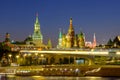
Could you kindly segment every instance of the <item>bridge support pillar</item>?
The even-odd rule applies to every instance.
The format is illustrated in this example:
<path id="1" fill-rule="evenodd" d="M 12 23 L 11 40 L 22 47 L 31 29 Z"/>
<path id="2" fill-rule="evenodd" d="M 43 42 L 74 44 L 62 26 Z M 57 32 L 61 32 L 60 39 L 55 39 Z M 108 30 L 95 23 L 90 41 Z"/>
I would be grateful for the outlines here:
<path id="1" fill-rule="evenodd" d="M 47 62 L 49 64 L 50 64 L 50 60 L 51 58 L 49 55 Z"/>
<path id="2" fill-rule="evenodd" d="M 55 58 L 55 64 L 58 64 L 59 62 L 59 57 L 60 59 L 59 55 L 56 55 Z"/>
<path id="3" fill-rule="evenodd" d="M 74 64 L 76 64 L 76 56 L 74 56 Z"/>
<path id="4" fill-rule="evenodd" d="M 87 65 L 94 65 L 94 61 L 91 59 L 89 59 L 89 64 Z"/>

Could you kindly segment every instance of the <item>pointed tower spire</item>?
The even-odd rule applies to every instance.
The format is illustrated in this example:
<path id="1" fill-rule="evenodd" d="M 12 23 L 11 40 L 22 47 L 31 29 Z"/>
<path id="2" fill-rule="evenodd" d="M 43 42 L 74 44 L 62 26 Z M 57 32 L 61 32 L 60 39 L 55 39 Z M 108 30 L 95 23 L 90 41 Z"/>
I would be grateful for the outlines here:
<path id="1" fill-rule="evenodd" d="M 70 27 L 72 27 L 72 16 L 70 19 Z"/>
<path id="2" fill-rule="evenodd" d="M 96 46 L 96 37 L 94 32 L 93 41 L 93 45 L 92 45 L 94 49 Z"/>
<path id="3" fill-rule="evenodd" d="M 36 33 L 36 32 L 41 34 L 40 25 L 38 17 L 38 13 L 36 13 L 36 20 L 34 26 L 34 33 Z"/>
<path id="4" fill-rule="evenodd" d="M 80 33 L 78 35 L 78 44 L 80 48 L 84 48 L 85 46 L 85 36 L 83 32 L 81 30 Z"/>
<path id="5" fill-rule="evenodd" d="M 59 38 L 63 38 L 62 37 L 61 27 L 59 30 Z"/>
<path id="6" fill-rule="evenodd" d="M 75 34 L 72 22 L 72 18 L 70 18 L 70 23 L 67 35 L 66 38 L 67 36 L 67 44 L 66 42 L 67 47 L 71 48 L 72 47 L 74 46 L 74 36 Z"/>
<path id="7" fill-rule="evenodd" d="M 48 39 L 48 48 L 52 48 L 52 44 L 51 39 Z"/>
<path id="8" fill-rule="evenodd" d="M 74 31 L 72 21 L 72 16 L 70 19 L 69 31 L 70 32 Z"/>
<path id="9" fill-rule="evenodd" d="M 34 24 L 34 32 L 32 36 L 32 38 L 35 44 L 41 44 L 43 43 L 43 37 L 40 29 L 40 25 L 38 17 L 38 13 L 36 13 L 36 20 Z M 38 42 L 39 43 L 37 43 L 37 42 Z"/>
<path id="10" fill-rule="evenodd" d="M 36 16 L 38 16 L 38 12 L 37 11 Z"/>
<path id="11" fill-rule="evenodd" d="M 10 42 L 10 34 L 8 33 L 6 33 L 5 40 L 5 42 Z"/>
<path id="12" fill-rule="evenodd" d="M 36 22 L 34 23 L 39 24 L 38 15 L 38 13 L 36 13 Z"/>
<path id="13" fill-rule="evenodd" d="M 61 27 L 59 30 L 59 35 L 58 44 L 58 48 L 61 48 L 62 46 L 62 36 Z"/>

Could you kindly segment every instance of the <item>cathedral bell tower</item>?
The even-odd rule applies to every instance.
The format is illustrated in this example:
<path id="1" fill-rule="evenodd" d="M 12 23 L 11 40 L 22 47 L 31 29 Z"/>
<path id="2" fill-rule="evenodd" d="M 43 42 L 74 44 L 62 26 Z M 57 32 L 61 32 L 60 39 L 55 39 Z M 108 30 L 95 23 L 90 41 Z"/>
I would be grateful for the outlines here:
<path id="1" fill-rule="evenodd" d="M 66 36 L 67 42 L 66 47 L 70 48 L 74 46 L 74 35 L 75 35 L 73 26 L 72 22 L 72 18 L 70 18 L 70 24 L 67 35 Z"/>

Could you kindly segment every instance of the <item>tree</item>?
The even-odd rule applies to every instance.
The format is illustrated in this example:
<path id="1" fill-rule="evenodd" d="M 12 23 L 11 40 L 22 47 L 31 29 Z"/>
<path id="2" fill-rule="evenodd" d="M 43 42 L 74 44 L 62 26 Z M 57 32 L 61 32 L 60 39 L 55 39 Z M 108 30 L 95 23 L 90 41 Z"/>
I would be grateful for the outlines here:
<path id="1" fill-rule="evenodd" d="M 119 36 L 115 37 L 115 39 L 113 40 L 114 46 L 115 44 L 117 48 L 118 46 L 119 48 L 120 44 Z"/>
<path id="2" fill-rule="evenodd" d="M 52 44 L 50 38 L 48 41 L 48 48 L 52 48 Z"/>
<path id="3" fill-rule="evenodd" d="M 1 43 L 0 44 L 0 60 L 5 52 L 5 56 L 7 56 L 7 52 L 8 54 L 11 50 L 11 48 L 3 42 Z"/>
<path id="4" fill-rule="evenodd" d="M 113 42 L 110 38 L 107 44 L 108 45 L 112 46 L 113 44 Z"/>

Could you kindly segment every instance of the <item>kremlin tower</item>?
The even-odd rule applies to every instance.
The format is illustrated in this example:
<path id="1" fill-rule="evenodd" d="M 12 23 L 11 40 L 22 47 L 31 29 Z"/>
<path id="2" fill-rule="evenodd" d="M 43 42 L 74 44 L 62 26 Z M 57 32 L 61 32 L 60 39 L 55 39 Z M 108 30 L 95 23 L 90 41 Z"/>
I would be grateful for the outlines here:
<path id="1" fill-rule="evenodd" d="M 43 38 L 40 28 L 40 24 L 38 18 L 38 14 L 36 14 L 36 20 L 34 26 L 34 32 L 32 36 L 33 44 L 34 42 L 35 46 L 42 46 L 43 44 Z"/>
<path id="2" fill-rule="evenodd" d="M 5 45 L 9 46 L 10 48 L 15 47 L 13 46 L 15 45 L 11 44 L 10 35 L 9 33 L 6 33 L 5 38 L 5 42 L 4 40 Z"/>
<path id="3" fill-rule="evenodd" d="M 59 34 L 58 45 L 57 47 L 60 48 L 62 48 L 62 33 L 60 28 Z"/>
<path id="4" fill-rule="evenodd" d="M 10 44 L 10 34 L 8 33 L 6 33 L 5 39 L 5 43 L 8 44 Z"/>
<path id="5" fill-rule="evenodd" d="M 97 43 L 96 42 L 96 37 L 94 32 L 94 34 L 93 41 L 92 48 L 95 48 Z"/>

